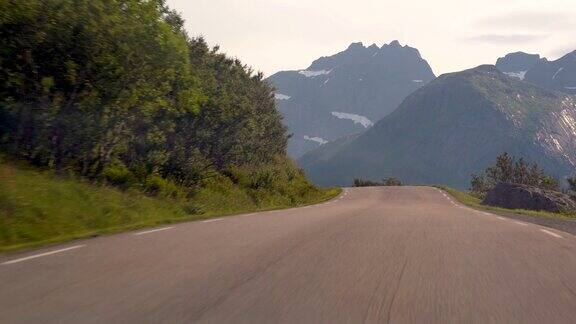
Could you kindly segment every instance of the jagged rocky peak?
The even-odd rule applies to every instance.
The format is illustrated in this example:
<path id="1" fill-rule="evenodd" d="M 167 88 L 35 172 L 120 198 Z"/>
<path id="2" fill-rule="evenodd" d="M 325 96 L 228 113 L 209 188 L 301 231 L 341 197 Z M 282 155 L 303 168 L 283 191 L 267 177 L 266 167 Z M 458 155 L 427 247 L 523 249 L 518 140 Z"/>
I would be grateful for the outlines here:
<path id="1" fill-rule="evenodd" d="M 406 96 L 435 78 L 429 64 L 415 50 L 396 41 L 381 47 L 375 44 L 367 46 L 360 42 L 351 43 L 341 52 L 315 60 L 308 68 L 294 71 L 282 71 L 273 75 L 268 79 L 276 88 L 275 96 L 280 111 L 283 115 L 285 124 L 293 135 L 289 142 L 288 151 L 291 156 L 296 158 L 310 150 L 342 136 L 361 132 L 371 127 L 373 123 L 394 110 Z"/>
<path id="2" fill-rule="evenodd" d="M 367 48 L 372 51 L 376 51 L 380 49 L 380 48 L 374 43 Z"/>
<path id="3" fill-rule="evenodd" d="M 374 43 L 366 48 L 362 42 L 353 42 L 343 51 L 331 56 L 324 56 L 314 61 L 307 70 L 329 70 L 340 66 L 354 64 L 363 64 L 364 62 L 373 60 L 380 61 L 394 60 L 399 57 L 408 58 L 414 57 L 420 59 L 421 57 L 418 50 L 407 45 L 401 45 L 397 39 L 388 44 L 384 44 L 380 47 Z"/>
<path id="4" fill-rule="evenodd" d="M 365 49 L 365 48 L 362 42 L 353 42 L 348 46 L 347 50 L 361 50 Z"/>

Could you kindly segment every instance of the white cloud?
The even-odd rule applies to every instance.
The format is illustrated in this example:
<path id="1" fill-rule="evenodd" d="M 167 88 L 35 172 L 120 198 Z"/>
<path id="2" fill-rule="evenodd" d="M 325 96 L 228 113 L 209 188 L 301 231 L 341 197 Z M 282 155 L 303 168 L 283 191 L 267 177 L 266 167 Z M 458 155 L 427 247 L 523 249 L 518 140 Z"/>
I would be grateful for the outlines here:
<path id="1" fill-rule="evenodd" d="M 503 44 L 507 45 L 528 43 L 540 40 L 547 36 L 532 34 L 487 34 L 465 38 L 465 40 L 497 44 Z"/>
<path id="2" fill-rule="evenodd" d="M 540 10 L 532 11 L 521 10 L 523 11 L 514 10 L 505 13 L 491 14 L 477 21 L 476 26 L 483 28 L 499 30 L 503 28 L 509 29 L 541 31 L 544 30 L 555 30 L 559 28 L 576 28 L 576 21 L 573 16 L 564 12 L 548 12 Z"/>
<path id="3" fill-rule="evenodd" d="M 576 7 L 573 0 L 441 0 L 433 1 L 411 0 L 359 0 L 355 1 L 339 0 L 252 0 L 248 1 L 228 0 L 167 0 L 168 6 L 182 13 L 186 21 L 186 29 L 191 36 L 203 35 L 210 45 L 220 45 L 222 51 L 269 75 L 280 70 L 304 70 L 314 59 L 339 52 L 353 42 L 374 43 L 381 45 L 395 39 L 417 48 L 438 74 L 470 68 L 481 64 L 494 63 L 497 58 L 515 50 L 549 55 L 562 47 L 567 49 L 566 53 L 574 49 L 574 27 L 570 28 L 576 21 Z M 461 40 L 479 35 L 541 35 L 542 37 L 529 42 L 463 42 Z"/>

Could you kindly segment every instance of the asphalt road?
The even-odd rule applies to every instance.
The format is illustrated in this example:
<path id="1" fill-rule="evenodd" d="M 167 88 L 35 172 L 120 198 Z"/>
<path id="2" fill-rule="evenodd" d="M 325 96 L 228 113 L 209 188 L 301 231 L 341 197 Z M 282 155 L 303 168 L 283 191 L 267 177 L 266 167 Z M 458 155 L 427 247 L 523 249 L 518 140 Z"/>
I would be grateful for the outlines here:
<path id="1" fill-rule="evenodd" d="M 455 203 L 438 189 L 423 187 L 349 188 L 339 198 L 321 205 L 194 222 L 73 242 L 0 258 L 0 323 L 360 323 L 576 323 L 576 237 L 566 233 L 466 208 Z"/>

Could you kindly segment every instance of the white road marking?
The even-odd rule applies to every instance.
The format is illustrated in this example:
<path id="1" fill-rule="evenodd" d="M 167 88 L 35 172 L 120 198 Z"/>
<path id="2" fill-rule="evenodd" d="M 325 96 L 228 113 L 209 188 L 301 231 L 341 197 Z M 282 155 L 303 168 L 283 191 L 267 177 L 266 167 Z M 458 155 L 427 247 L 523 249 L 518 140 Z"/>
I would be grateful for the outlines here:
<path id="1" fill-rule="evenodd" d="M 151 230 L 145 231 L 134 233 L 134 235 L 140 235 L 152 233 L 160 231 L 168 230 L 173 228 L 175 227 L 171 226 L 169 227 L 165 227 Z"/>
<path id="2" fill-rule="evenodd" d="M 557 238 L 563 238 L 563 237 L 553 232 L 549 231 L 545 229 L 541 229 L 539 230 L 547 234 Z"/>
<path id="3" fill-rule="evenodd" d="M 214 219 L 210 219 L 202 221 L 202 223 L 207 223 L 220 221 L 224 220 L 221 218 L 216 218 Z"/>
<path id="4" fill-rule="evenodd" d="M 57 250 L 39 254 L 34 255 L 17 259 L 9 261 L 3 262 L 2 265 L 7 265 L 16 263 L 24 261 L 41 257 L 59 253 L 83 247 L 85 245 L 75 245 L 77 246 L 73 246 L 66 248 Z"/>
<path id="5" fill-rule="evenodd" d="M 516 221 L 513 222 L 515 223 L 523 226 L 527 226 L 528 224 L 522 222 Z"/>
<path id="6" fill-rule="evenodd" d="M 502 220 L 506 220 L 506 218 L 498 216 L 495 216 L 499 219 Z"/>

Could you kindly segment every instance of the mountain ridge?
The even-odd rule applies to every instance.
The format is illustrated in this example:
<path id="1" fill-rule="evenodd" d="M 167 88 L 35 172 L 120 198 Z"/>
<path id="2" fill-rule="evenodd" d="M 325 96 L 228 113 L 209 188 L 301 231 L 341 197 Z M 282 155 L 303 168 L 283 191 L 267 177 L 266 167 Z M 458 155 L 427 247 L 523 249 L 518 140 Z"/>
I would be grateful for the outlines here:
<path id="1" fill-rule="evenodd" d="M 525 80 L 529 82 L 548 89 L 555 90 L 571 94 L 576 96 L 576 50 L 575 50 L 554 61 L 550 61 L 546 59 L 542 59 L 533 67 L 527 71 Z"/>
<path id="2" fill-rule="evenodd" d="M 445 184 L 461 188 L 466 187 L 471 173 L 484 169 L 499 154 L 505 151 L 537 162 L 558 177 L 564 177 L 573 171 L 576 159 L 576 100 L 573 96 L 540 88 L 534 85 L 508 77 L 492 65 L 482 65 L 472 69 L 442 75 L 406 98 L 399 108 L 381 120 L 355 140 L 343 147 L 329 159 L 304 167 L 311 179 L 321 184 L 349 185 L 355 176 L 374 180 L 392 176 L 398 177 L 408 183 L 428 183 Z"/>
<path id="3" fill-rule="evenodd" d="M 402 46 L 397 40 L 379 47 L 375 43 L 367 47 L 360 42 L 350 44 L 345 50 L 330 56 L 323 56 L 313 61 L 306 70 L 282 71 L 276 73 L 267 79 L 276 89 L 277 106 L 284 118 L 284 123 L 294 135 L 289 141 L 288 152 L 293 158 L 298 158 L 308 151 L 328 141 L 334 140 L 340 137 L 364 131 L 375 122 L 395 109 L 405 97 L 435 77 L 429 65 L 421 56 L 418 50 L 406 45 Z"/>

